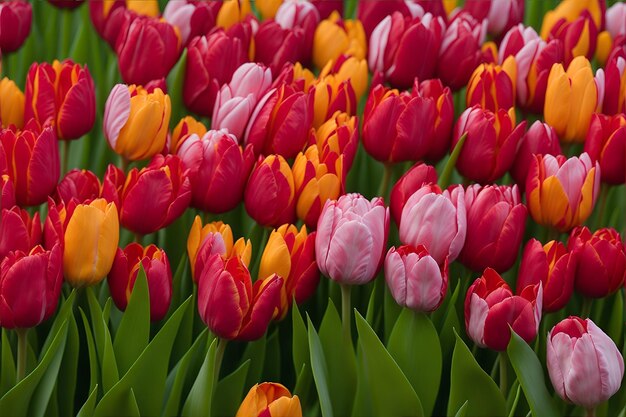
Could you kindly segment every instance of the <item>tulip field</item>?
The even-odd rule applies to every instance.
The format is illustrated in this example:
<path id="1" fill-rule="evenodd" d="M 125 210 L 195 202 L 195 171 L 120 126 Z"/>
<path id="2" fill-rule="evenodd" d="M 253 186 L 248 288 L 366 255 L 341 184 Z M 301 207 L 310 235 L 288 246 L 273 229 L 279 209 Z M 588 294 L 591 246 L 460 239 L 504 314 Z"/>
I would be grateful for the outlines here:
<path id="1" fill-rule="evenodd" d="M 623 382 L 626 347 L 626 2 L 611 0 L 0 0 L 0 416 L 65 417 L 145 416 L 280 417 L 458 416 L 549 417 L 569 416 L 626 417 L 626 386 Z"/>

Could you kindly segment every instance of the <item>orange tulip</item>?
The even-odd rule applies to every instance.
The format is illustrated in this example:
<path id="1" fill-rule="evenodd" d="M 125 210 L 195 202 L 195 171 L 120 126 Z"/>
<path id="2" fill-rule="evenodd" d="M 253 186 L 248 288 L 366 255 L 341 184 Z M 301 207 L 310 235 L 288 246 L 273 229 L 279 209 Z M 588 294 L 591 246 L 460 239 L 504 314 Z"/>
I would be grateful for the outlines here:
<path id="1" fill-rule="evenodd" d="M 297 395 L 292 396 L 288 389 L 279 383 L 267 383 L 257 384 L 252 387 L 243 401 L 240 406 L 235 417 L 302 417 L 302 412 L 300 402 Z"/>
<path id="2" fill-rule="evenodd" d="M 24 125 L 24 114 L 25 96 L 13 81 L 5 77 L 0 82 L 0 120 L 2 128 L 8 128 L 11 124 L 15 125 L 18 129 L 22 129 Z"/>
<path id="3" fill-rule="evenodd" d="M 365 32 L 363 26 L 359 20 L 342 20 L 339 14 L 336 11 L 331 14 L 329 18 L 321 21 L 316 30 L 314 35 L 313 52 L 313 62 L 317 68 L 322 68 L 330 61 L 334 62 L 343 54 L 355 57 L 360 60 L 365 58 L 367 50 Z"/>

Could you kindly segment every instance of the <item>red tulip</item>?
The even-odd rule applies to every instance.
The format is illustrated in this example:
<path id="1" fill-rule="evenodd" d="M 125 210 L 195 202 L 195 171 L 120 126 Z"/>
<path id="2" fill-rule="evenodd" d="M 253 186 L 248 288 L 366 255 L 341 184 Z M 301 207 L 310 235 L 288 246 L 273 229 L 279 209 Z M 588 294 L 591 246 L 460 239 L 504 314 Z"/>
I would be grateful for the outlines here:
<path id="1" fill-rule="evenodd" d="M 446 14 L 441 0 L 408 0 L 410 1 L 397 0 L 377 1 L 367 0 L 358 2 L 358 18 L 362 23 L 366 32 L 368 39 L 375 28 L 386 16 L 391 15 L 395 12 L 400 12 L 402 16 L 414 18 L 421 17 L 426 13 L 430 13 L 435 16 L 439 16 L 445 19 Z"/>
<path id="2" fill-rule="evenodd" d="M 390 195 L 390 210 L 393 218 L 397 225 L 399 225 L 403 208 L 410 196 L 424 185 L 437 183 L 437 173 L 434 167 L 420 162 L 411 167 L 395 184 L 392 189 Z"/>
<path id="3" fill-rule="evenodd" d="M 592 59 L 596 50 L 597 40 L 599 29 L 590 13 L 586 9 L 573 21 L 569 22 L 564 18 L 559 19 L 552 27 L 549 32 L 549 39 L 559 39 L 563 43 L 564 49 L 564 64 L 569 65 L 574 58 L 578 56 L 584 56 L 588 59 Z"/>
<path id="4" fill-rule="evenodd" d="M 55 194 L 55 201 L 59 203 L 63 202 L 66 206 L 73 199 L 80 203 L 100 197 L 100 190 L 101 186 L 98 178 L 93 172 L 86 170 L 73 169 L 67 173 L 57 186 Z"/>
<path id="5" fill-rule="evenodd" d="M 0 26 L 2 29 L 0 32 L 0 50 L 4 53 L 13 52 L 20 48 L 30 33 L 32 20 L 32 7 L 28 1 L 4 1 L 0 3 Z"/>
<path id="6" fill-rule="evenodd" d="M 478 105 L 482 108 L 496 113 L 500 109 L 507 111 L 515 105 L 515 87 L 516 63 L 514 58 L 508 57 L 502 65 L 488 64 L 482 64 L 475 69 L 468 83 L 466 95 L 466 103 L 467 107 Z"/>
<path id="7" fill-rule="evenodd" d="M 13 182 L 9 176 L 3 173 L 0 177 L 0 210 L 5 209 L 15 206 L 15 190 L 13 184 Z"/>
<path id="8" fill-rule="evenodd" d="M 121 31 L 121 27 L 130 19 L 134 19 L 137 15 L 142 16 L 156 17 L 160 14 L 157 0 L 142 0 L 138 1 L 126 0 L 117 0 L 115 1 L 89 1 L 90 17 L 94 27 L 100 36 L 115 50 L 116 41 Z"/>
<path id="9" fill-rule="evenodd" d="M 112 268 L 108 276 L 108 282 L 112 298 L 119 310 L 125 311 L 132 294 L 140 265 L 145 271 L 149 293 L 150 305 L 150 317 L 152 322 L 159 321 L 165 317 L 170 305 L 172 293 L 172 273 L 166 253 L 154 245 L 150 245 L 144 248 L 136 243 L 131 243 L 123 249 L 118 248 L 114 259 Z"/>
<path id="10" fill-rule="evenodd" d="M 528 130 L 522 137 L 519 142 L 516 157 L 510 172 L 514 180 L 517 184 L 523 190 L 525 186 L 526 179 L 530 166 L 535 154 L 556 156 L 561 154 L 561 150 L 558 137 L 554 128 L 540 121 L 535 121 Z"/>
<path id="11" fill-rule="evenodd" d="M 604 69 L 598 69 L 595 79 L 598 86 L 598 90 L 603 92 L 604 97 L 601 103 L 602 113 L 608 115 L 617 115 L 626 111 L 626 57 L 616 56 L 608 61 Z"/>
<path id="12" fill-rule="evenodd" d="M 207 35 L 215 26 L 217 13 L 221 4 L 218 2 L 209 2 L 189 0 L 177 1 L 168 2 L 164 10 L 163 17 L 166 21 L 177 28 L 181 37 L 182 45 L 186 46 L 190 40 L 198 36 Z"/>
<path id="13" fill-rule="evenodd" d="M 84 0 L 48 0 L 48 2 L 56 7 L 63 9 L 74 9 L 78 7 L 84 3 Z"/>
<path id="14" fill-rule="evenodd" d="M 7 329 L 35 327 L 52 316 L 56 311 L 63 281 L 62 256 L 61 248 L 57 245 L 50 251 L 46 251 L 39 245 L 30 250 L 25 252 L 19 250 L 9 253 L 2 261 L 0 269 L 0 326 Z"/>
<path id="15" fill-rule="evenodd" d="M 321 20 L 322 19 L 326 19 L 330 16 L 333 11 L 337 11 L 341 15 L 343 15 L 344 7 L 344 2 L 341 0 L 308 0 L 317 8 Z"/>
<path id="16" fill-rule="evenodd" d="M 163 156 L 159 154 L 153 158 L 148 166 L 140 170 L 134 168 L 129 172 L 120 197 L 121 202 L 120 217 L 120 223 L 129 230 L 142 235 L 152 233 L 169 225 L 181 215 L 188 206 L 191 199 L 191 185 L 186 173 L 178 156 L 173 155 Z"/>
<path id="17" fill-rule="evenodd" d="M 569 301 L 573 292 L 577 261 L 575 254 L 567 250 L 564 244 L 558 241 L 551 241 L 544 245 L 533 237 L 526 245 L 523 254 L 517 281 L 517 292 L 519 293 L 528 285 L 542 284 L 543 292 L 543 312 L 553 312 L 562 309 Z"/>
<path id="18" fill-rule="evenodd" d="M 495 37 L 497 37 L 504 33 L 512 27 L 522 22 L 524 17 L 524 13 L 525 5 L 524 0 L 466 0 L 462 10 L 469 12 L 476 20 L 481 21 L 486 18 L 488 22 L 488 32 Z"/>
<path id="19" fill-rule="evenodd" d="M 584 146 L 584 151 L 588 153 L 593 162 L 598 161 L 600 165 L 601 180 L 606 183 L 614 185 L 624 184 L 626 180 L 626 117 L 623 113 L 611 117 L 600 114 L 594 114 L 588 131 Z"/>
<path id="20" fill-rule="evenodd" d="M 42 227 L 38 211 L 31 218 L 27 211 L 16 207 L 9 209 L 3 208 L 0 214 L 0 260 L 13 251 L 19 251 L 27 253 L 33 248 L 41 242 L 42 232 Z"/>

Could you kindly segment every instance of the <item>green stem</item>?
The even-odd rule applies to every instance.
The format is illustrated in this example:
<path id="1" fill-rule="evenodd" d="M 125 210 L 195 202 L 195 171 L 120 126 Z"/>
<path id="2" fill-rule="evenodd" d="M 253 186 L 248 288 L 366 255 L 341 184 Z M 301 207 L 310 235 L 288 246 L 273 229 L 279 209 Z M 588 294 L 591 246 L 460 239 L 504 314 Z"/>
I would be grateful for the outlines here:
<path id="1" fill-rule="evenodd" d="M 507 372 L 508 360 L 507 356 L 506 351 L 499 352 L 499 381 L 500 389 L 504 398 L 507 398 Z"/>
<path id="2" fill-rule="evenodd" d="M 138 233 L 134 233 L 134 242 L 139 244 L 141 245 L 143 241 L 144 235 L 142 235 Z"/>
<path id="3" fill-rule="evenodd" d="M 590 317 L 593 301 L 593 299 L 588 297 L 584 297 L 583 300 L 581 310 L 581 318 L 586 318 Z"/>
<path id="4" fill-rule="evenodd" d="M 351 335 L 351 286 L 346 284 L 340 284 L 341 289 L 342 301 L 342 317 L 343 331 L 345 340 L 350 341 L 352 340 Z"/>
<path id="5" fill-rule="evenodd" d="M 121 166 L 121 170 L 126 174 L 128 170 L 130 163 L 130 161 L 126 158 L 122 156 L 120 156 L 121 162 L 120 161 Z"/>
<path id="6" fill-rule="evenodd" d="M 591 408 L 586 410 L 586 417 L 595 417 L 596 415 L 595 408 Z"/>
<path id="7" fill-rule="evenodd" d="M 596 222 L 596 229 L 602 227 L 604 224 L 605 218 L 605 214 L 609 191 L 610 191 L 610 185 L 606 184 L 607 183 L 602 183 L 599 201 L 598 214 Z"/>
<path id="8" fill-rule="evenodd" d="M 460 154 L 465 141 L 467 137 L 467 132 L 460 137 L 445 165 L 442 173 L 440 177 L 438 183 L 441 189 L 446 189 L 450 184 L 452 173 L 456 164 L 456 162 Z"/>
<path id="9" fill-rule="evenodd" d="M 16 330 L 18 338 L 17 363 L 17 384 L 25 377 L 26 371 L 27 345 L 27 336 L 28 328 L 17 328 Z"/>
<path id="10" fill-rule="evenodd" d="M 213 386 L 215 387 L 219 379 L 219 376 L 221 365 L 228 340 L 220 338 L 217 345 L 215 361 L 214 368 L 214 382 L 215 382 Z"/>
<path id="11" fill-rule="evenodd" d="M 62 175 L 65 175 L 68 171 L 70 152 L 71 141 L 69 140 L 63 140 L 63 150 L 64 150 L 62 170 Z"/>
<path id="12" fill-rule="evenodd" d="M 258 249 L 254 261 L 250 270 L 252 276 L 258 276 L 260 264 L 268 236 L 269 236 L 269 229 L 265 227 L 257 226 L 261 228 L 261 235 L 257 245 L 256 246 Z M 256 222 L 255 225 L 259 225 Z M 251 234 L 247 236 L 252 236 Z"/>
<path id="13" fill-rule="evenodd" d="M 385 163 L 384 166 L 383 175 L 377 194 L 379 196 L 386 198 L 387 192 L 391 178 L 393 169 L 393 165 L 390 163 Z"/>

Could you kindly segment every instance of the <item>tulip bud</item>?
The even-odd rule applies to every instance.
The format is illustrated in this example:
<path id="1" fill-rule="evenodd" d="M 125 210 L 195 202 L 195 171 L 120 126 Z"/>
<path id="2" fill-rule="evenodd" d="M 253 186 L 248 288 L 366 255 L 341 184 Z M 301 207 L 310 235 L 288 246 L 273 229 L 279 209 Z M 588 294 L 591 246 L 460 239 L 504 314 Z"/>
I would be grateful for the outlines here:
<path id="1" fill-rule="evenodd" d="M 429 12 L 420 18 L 413 19 L 408 17 L 404 17 L 400 12 L 396 12 L 386 17 L 379 23 L 371 34 L 369 48 L 369 68 L 373 73 L 381 72 L 385 78 L 394 86 L 405 89 L 410 88 L 415 78 L 422 79 L 429 79 L 434 78 L 439 50 L 445 29 L 445 21 L 440 17 L 433 17 Z M 415 45 L 420 45 L 419 49 L 415 51 Z"/>
<path id="2" fill-rule="evenodd" d="M 511 167 L 514 161 L 518 143 L 525 130 L 526 120 L 515 126 L 515 113 L 512 107 L 508 112 L 501 108 L 497 113 L 475 106 L 464 111 L 455 125 L 453 136 L 452 150 L 465 133 L 467 136 L 458 158 L 456 166 L 460 173 L 467 178 L 482 184 L 492 183 L 503 176 Z"/>
<path id="3" fill-rule="evenodd" d="M 124 0 L 115 2 L 89 1 L 90 15 L 91 20 L 95 29 L 112 48 L 115 49 L 116 41 L 121 31 L 121 27 L 127 19 L 135 18 L 138 14 L 140 16 L 157 17 L 159 14 L 159 5 L 157 0 Z"/>
<path id="4" fill-rule="evenodd" d="M 341 155 L 343 158 L 343 173 L 345 177 L 350 169 L 357 151 L 358 141 L 358 122 L 355 116 L 350 117 L 345 113 L 336 113 L 333 117 L 329 119 L 317 129 L 315 136 L 316 142 L 320 155 L 324 156 Z"/>
<path id="5" fill-rule="evenodd" d="M 585 57 L 588 59 L 592 59 L 595 53 L 599 28 L 594 21 L 590 14 L 586 10 L 574 20 L 569 22 L 564 19 L 559 19 L 552 27 L 548 36 L 546 39 L 558 39 L 562 41 L 564 48 L 564 64 L 570 64 L 575 57 Z M 544 23 L 548 17 L 546 16 Z"/>
<path id="6" fill-rule="evenodd" d="M 333 63 L 329 62 L 320 72 L 318 79 L 322 79 L 329 75 L 333 75 L 334 84 L 340 85 L 346 82 L 350 84 L 355 96 L 357 104 L 368 89 L 368 72 L 367 61 L 364 59 L 358 59 L 354 57 L 346 55 L 342 55 Z"/>
<path id="7" fill-rule="evenodd" d="M 580 15 L 585 14 L 592 20 L 596 27 L 603 28 L 605 24 L 606 3 L 605 0 L 564 0 L 553 10 L 548 11 L 545 15 L 542 23 L 541 34 L 542 38 L 546 39 L 555 25 L 560 23 L 560 21 L 571 22 L 575 21 Z"/>
<path id="8" fill-rule="evenodd" d="M 65 279 L 74 287 L 95 285 L 107 276 L 112 266 L 119 239 L 119 225 L 117 208 L 114 203 L 108 203 L 103 199 L 97 199 L 88 204 L 77 204 L 72 213 L 68 213 L 65 220 L 63 266 Z"/>
<path id="9" fill-rule="evenodd" d="M 187 137 L 195 134 L 200 137 L 207 133 L 207 128 L 200 122 L 191 116 L 185 116 L 178 123 L 173 130 L 169 140 L 170 142 L 168 146 L 170 153 L 176 153 L 178 149 L 178 145 Z"/>
<path id="10" fill-rule="evenodd" d="M 61 248 L 57 245 L 50 251 L 45 251 L 40 245 L 26 252 L 19 250 L 10 253 L 3 258 L 0 270 L 0 297 L 2 301 L 2 308 L 0 308 L 0 326 L 7 329 L 35 327 L 52 316 L 56 311 L 63 281 L 62 258 Z"/>
<path id="11" fill-rule="evenodd" d="M 165 146 L 171 112 L 171 106 L 170 97 L 157 88 L 151 94 L 141 87 L 117 84 L 111 91 L 105 105 L 103 124 L 103 130 L 109 144 L 114 151 L 129 160 L 134 160 L 148 159 L 160 152 Z"/>
<path id="12" fill-rule="evenodd" d="M 112 268 L 108 276 L 108 282 L 112 298 L 119 310 L 125 311 L 132 294 L 140 266 L 145 272 L 149 292 L 150 308 L 150 318 L 152 322 L 159 321 L 165 317 L 170 305 L 172 293 L 172 273 L 166 253 L 154 245 L 150 245 L 144 248 L 136 243 L 131 243 L 123 249 L 118 248 L 113 262 Z"/>
<path id="13" fill-rule="evenodd" d="M 121 205 L 120 199 L 126 179 L 124 172 L 113 164 L 108 164 L 101 186 L 100 196 L 108 202 L 114 202 L 119 212 Z"/>
<path id="14" fill-rule="evenodd" d="M 39 64 L 33 63 L 29 70 L 26 83 L 25 98 L 26 105 L 24 115 L 26 120 L 33 118 L 43 125 L 50 119 L 55 125 L 59 139 L 77 139 L 90 131 L 94 125 L 96 112 L 95 89 L 93 80 L 86 65 L 82 67 L 69 59 L 62 62 L 55 60 L 52 65 L 45 63 Z"/>
<path id="15" fill-rule="evenodd" d="M 479 272 L 490 266 L 501 274 L 510 269 L 516 261 L 524 233 L 527 210 L 521 201 L 521 197 L 516 184 L 512 187 L 504 186 L 482 186 L 475 184 L 467 188 L 465 192 L 465 204 L 467 212 L 467 229 L 465 243 L 460 254 L 460 261 L 467 267 L 474 271 Z"/>
<path id="16" fill-rule="evenodd" d="M 49 126 L 42 128 L 32 119 L 22 131 L 16 131 L 14 127 L 0 132 L 0 142 L 1 148 L 6 158 L 8 174 L 15 187 L 17 205 L 25 206 L 36 206 L 46 201 L 48 195 L 52 194 L 57 184 L 60 174 L 60 165 L 57 139 L 53 129 Z"/>
<path id="17" fill-rule="evenodd" d="M 487 18 L 488 26 L 488 32 L 496 38 L 507 31 L 507 30 L 523 21 L 525 6 L 524 0 L 467 0 L 463 6 L 463 10 L 471 14 L 476 20 L 481 21 Z"/>
<path id="18" fill-rule="evenodd" d="M 535 155 L 531 162 L 525 188 L 528 209 L 534 221 L 540 224 L 553 227 L 562 232 L 567 232 L 577 225 L 581 225 L 590 215 L 596 202 L 600 187 L 600 169 L 598 163 L 593 164 L 587 154 L 583 153 L 580 157 L 574 157 L 567 159 L 561 155 L 556 157 L 549 155 Z"/>
<path id="19" fill-rule="evenodd" d="M 370 201 L 358 194 L 348 194 L 340 197 L 337 201 L 328 200 L 324 206 L 318 222 L 316 242 L 316 258 L 320 271 L 326 276 L 342 284 L 357 285 L 363 285 L 374 279 L 383 261 L 386 247 L 389 225 L 389 209 L 384 206 L 383 200 L 379 197 L 375 198 Z"/>
<path id="20" fill-rule="evenodd" d="M 264 226 L 279 226 L 286 223 L 292 223 L 295 218 L 295 186 L 292 171 L 285 159 L 279 155 L 270 155 L 264 159 L 260 157 L 248 181 L 244 194 L 244 200 L 246 211 L 256 222 Z"/>
<path id="21" fill-rule="evenodd" d="M 415 1 L 392 0 L 382 2 L 376 1 L 367 1 L 359 2 L 357 14 L 359 20 L 363 24 L 368 40 L 372 35 L 373 31 L 380 22 L 386 17 L 398 12 L 404 17 L 415 18 L 422 17 L 427 11 L 437 16 L 442 16 L 432 7 L 428 7 L 440 2 L 439 0 Z"/>
<path id="22" fill-rule="evenodd" d="M 363 59 L 366 57 L 367 43 L 363 26 L 359 20 L 342 20 L 339 13 L 334 12 L 326 19 L 321 21 L 315 30 L 312 55 L 314 65 L 318 68 L 322 68 L 330 61 L 334 62 L 342 55 L 347 55 L 352 56 L 358 59 Z"/>
<path id="23" fill-rule="evenodd" d="M 283 279 L 275 275 L 265 282 L 266 285 L 253 287 L 249 271 L 239 258 L 235 257 L 224 260 L 219 254 L 215 254 L 209 260 L 200 273 L 198 281 L 198 311 L 203 321 L 215 335 L 224 339 L 249 341 L 258 339 L 265 333 L 276 308 L 280 305 L 280 292 Z"/>
<path id="24" fill-rule="evenodd" d="M 314 85 L 314 110 L 313 125 L 316 129 L 337 112 L 344 112 L 349 115 L 356 114 L 357 106 L 358 105 L 356 95 L 349 80 L 341 80 L 333 75 L 327 75 L 318 78 Z"/>
<path id="25" fill-rule="evenodd" d="M 315 6 L 307 0 L 290 0 L 282 3 L 278 9 L 275 18 L 275 22 L 283 29 L 291 31 L 301 31 L 302 40 L 300 43 L 300 55 L 297 61 L 306 64 L 310 61 L 312 50 L 315 29 L 320 21 L 320 16 Z M 259 41 L 259 45 L 261 48 L 264 42 Z M 258 37 L 261 28 L 259 28 Z"/>
<path id="26" fill-rule="evenodd" d="M 506 350 L 511 336 L 511 329 L 529 344 L 536 337 L 541 317 L 542 307 L 542 285 L 531 285 L 524 288 L 519 295 L 513 295 L 509 286 L 494 269 L 487 268 L 481 277 L 475 280 L 468 290 L 465 300 L 465 322 L 467 334 L 478 346 L 500 351 Z"/>
<path id="27" fill-rule="evenodd" d="M 407 245 L 396 248 L 392 247 L 386 255 L 385 264 L 385 278 L 390 291 L 393 297 L 398 304 L 416 311 L 430 312 L 436 310 L 444 300 L 448 285 L 448 264 L 446 259 L 442 267 L 431 257 L 425 247 L 421 245 L 416 248 Z"/>
<path id="28" fill-rule="evenodd" d="M 584 151 L 588 153 L 592 161 L 599 161 L 601 177 L 603 182 L 614 185 L 624 184 L 626 181 L 626 170 L 624 169 L 626 162 L 626 117 L 623 113 L 611 117 L 600 114 L 593 114 L 585 142 Z"/>
<path id="29" fill-rule="evenodd" d="M 223 86 L 217 94 L 211 123 L 214 130 L 226 129 L 238 139 L 242 139 L 246 127 L 255 107 L 261 98 L 266 94 L 272 83 L 272 77 L 271 70 L 255 63 L 245 63 L 235 71 L 229 84 Z"/>
<path id="30" fill-rule="evenodd" d="M 522 137 L 519 142 L 516 157 L 510 172 L 514 180 L 520 188 L 524 188 L 529 169 L 535 154 L 556 156 L 561 154 L 561 149 L 559 143 L 558 137 L 553 127 L 536 120 Z"/>
<path id="31" fill-rule="evenodd" d="M 262 22 L 255 36 L 255 61 L 263 64 L 271 68 L 272 74 L 276 76 L 284 65 L 289 62 L 308 62 L 310 55 L 310 50 L 305 49 L 306 40 L 304 31 L 300 28 L 291 29 L 289 28 L 284 28 L 274 20 Z"/>
<path id="32" fill-rule="evenodd" d="M 488 64 L 483 64 L 477 67 L 471 77 L 467 88 L 466 99 L 466 106 L 470 107 L 477 105 L 484 109 L 489 110 L 495 113 L 500 109 L 507 111 L 515 105 L 515 87 L 517 67 L 515 59 L 509 56 L 502 65 Z"/>
<path id="33" fill-rule="evenodd" d="M 390 210 L 396 225 L 400 224 L 402 211 L 407 201 L 411 196 L 415 192 L 423 186 L 429 184 L 437 184 L 437 173 L 434 167 L 420 162 L 412 166 L 394 185 L 390 194 Z"/>
<path id="34" fill-rule="evenodd" d="M 189 205 L 191 198 L 191 188 L 190 181 L 179 157 L 174 155 L 163 156 L 159 154 L 155 156 L 147 166 L 140 170 L 134 168 L 129 172 L 124 185 L 121 197 L 120 221 L 125 228 L 142 235 L 153 233 L 169 225 L 181 215 Z"/>
<path id="35" fill-rule="evenodd" d="M 0 3 L 0 21 L 3 29 L 0 34 L 0 49 L 4 54 L 15 51 L 20 48 L 31 31 L 32 15 L 32 7 L 28 1 L 18 0 L 20 1 L 9 1 Z"/>
<path id="36" fill-rule="evenodd" d="M 236 207 L 242 201 L 244 189 L 254 162 L 254 156 L 250 145 L 244 150 L 239 146 L 235 137 L 223 131 L 210 130 L 201 138 L 194 134 L 186 138 L 178 147 L 177 153 L 187 171 L 191 185 L 191 206 L 201 210 L 216 213 L 224 213 Z"/>
<path id="37" fill-rule="evenodd" d="M 67 173 L 57 186 L 55 194 L 55 202 L 68 205 L 70 201 L 74 199 L 78 203 L 83 203 L 100 197 L 101 184 L 98 178 L 93 172 L 86 170 L 73 169 Z"/>
<path id="38" fill-rule="evenodd" d="M 568 249 L 576 253 L 578 260 L 578 265 L 576 270 L 575 287 L 577 291 L 587 297 L 600 298 L 608 296 L 623 286 L 626 276 L 626 253 L 619 234 L 616 230 L 609 228 L 600 229 L 592 234 L 588 228 L 580 227 L 573 230 L 568 241 Z"/>
<path id="39" fill-rule="evenodd" d="M 250 0 L 234 0 L 232 1 L 220 2 L 221 6 L 217 14 L 216 21 L 216 26 L 221 28 L 228 29 L 240 22 L 244 21 L 248 16 L 252 15 Z"/>
<path id="40" fill-rule="evenodd" d="M 626 4 L 620 2 L 616 2 L 615 4 L 606 10 L 606 29 L 610 34 L 613 39 L 617 38 L 619 36 L 626 36 Z"/>
<path id="41" fill-rule="evenodd" d="M 197 36 L 207 35 L 214 27 L 216 18 L 216 6 L 208 2 L 188 1 L 178 1 L 168 2 L 163 13 L 163 19 L 178 29 L 183 46 L 186 46 L 190 40 Z"/>
<path id="42" fill-rule="evenodd" d="M 38 211 L 31 218 L 27 211 L 14 206 L 11 209 L 3 208 L 0 213 L 0 259 L 5 258 L 11 251 L 20 251 L 24 253 L 29 253 L 31 249 L 40 243 L 42 234 L 42 227 Z"/>
<path id="43" fill-rule="evenodd" d="M 313 94 L 296 91 L 287 85 L 283 85 L 277 89 L 272 89 L 260 100 L 249 121 L 245 134 L 245 143 L 253 145 L 255 154 L 267 155 L 275 153 L 287 158 L 293 158 L 303 149 L 308 140 L 311 133 L 313 118 Z"/>
<path id="44" fill-rule="evenodd" d="M 626 110 L 626 58 L 621 56 L 617 56 L 609 60 L 604 69 L 599 69 L 596 74 L 595 80 L 599 91 L 599 102 L 602 109 L 602 113 L 608 115 L 615 115 L 622 113 Z"/>
<path id="45" fill-rule="evenodd" d="M 293 299 L 299 304 L 307 300 L 316 290 L 320 277 L 315 258 L 315 232 L 308 234 L 305 225 L 299 230 L 293 225 L 285 224 L 271 232 L 269 239 L 263 251 L 259 266 L 258 283 L 275 275 L 283 278 L 283 287 L 281 293 L 280 302 L 274 318 L 281 320 L 287 313 Z"/>
<path id="46" fill-rule="evenodd" d="M 553 327 L 548 336 L 547 345 L 547 367 L 550 378 L 555 390 L 562 399 L 590 410 L 607 400 L 619 390 L 624 373 L 624 363 L 622 355 L 612 339 L 589 319 L 582 319 L 571 315 Z"/>
<path id="47" fill-rule="evenodd" d="M 255 384 L 250 390 L 244 399 L 239 408 L 235 417 L 302 417 L 302 411 L 299 399 L 297 395 L 292 396 L 288 389 L 278 383 L 265 382 L 260 384 Z"/>
<path id="48" fill-rule="evenodd" d="M 18 129 L 22 129 L 24 125 L 24 110 L 25 96 L 16 85 L 14 82 L 5 77 L 0 82 L 0 126 L 3 128 L 7 128 L 11 125 L 15 125 Z"/>

